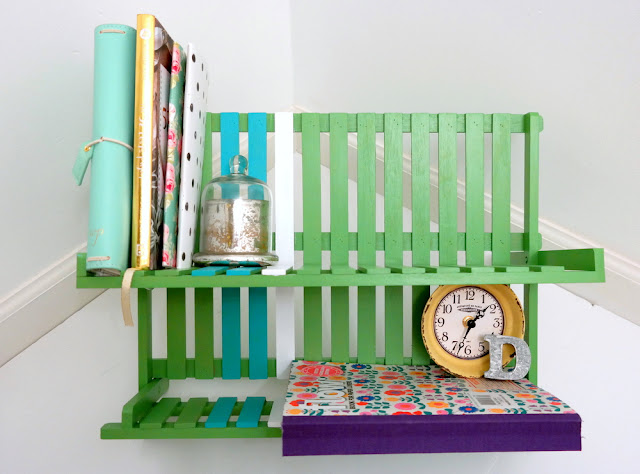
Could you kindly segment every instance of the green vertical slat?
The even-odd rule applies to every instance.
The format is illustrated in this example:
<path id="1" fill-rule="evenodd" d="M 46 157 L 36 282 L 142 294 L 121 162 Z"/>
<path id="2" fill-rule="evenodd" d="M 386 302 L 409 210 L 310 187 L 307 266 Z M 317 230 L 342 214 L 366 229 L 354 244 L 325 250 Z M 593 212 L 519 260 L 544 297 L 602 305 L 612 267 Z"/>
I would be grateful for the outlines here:
<path id="1" fill-rule="evenodd" d="M 412 265 L 419 267 L 428 267 L 430 263 L 431 240 L 430 223 L 430 139 L 429 131 L 430 123 L 430 114 L 411 114 L 411 121 L 412 213 Z M 421 322 L 423 309 L 430 295 L 429 286 L 413 286 L 412 291 L 412 364 L 417 365 L 429 365 L 430 359 L 421 337 Z"/>
<path id="2" fill-rule="evenodd" d="M 214 357 L 213 334 L 213 290 L 210 288 L 196 288 L 194 291 L 195 311 L 194 315 L 195 325 L 195 379 L 209 379 L 214 377 L 214 368 L 213 363 Z"/>
<path id="3" fill-rule="evenodd" d="M 511 238 L 510 227 L 511 147 L 510 114 L 493 114 L 492 168 L 492 266 L 506 266 L 510 264 L 510 242 Z"/>
<path id="4" fill-rule="evenodd" d="M 402 126 L 402 114 L 393 113 L 384 115 L 384 196 L 385 200 L 384 211 L 385 261 L 386 267 L 401 271 L 403 266 L 403 237 L 402 168 L 403 139 Z M 403 287 L 385 287 L 385 364 L 403 364 Z"/>
<path id="5" fill-rule="evenodd" d="M 219 129 L 219 114 L 213 115 L 215 114 L 207 113 L 205 129 L 205 138 L 204 157 L 202 166 L 201 185 L 201 190 L 211 180 L 212 176 L 212 123 L 215 118 L 217 118 Z M 200 220 L 199 217 L 196 221 L 196 232 L 194 242 L 194 254 L 199 252 Z M 196 209 L 197 216 L 200 216 L 200 211 Z M 202 206 L 201 202 L 198 206 Z"/>
<path id="6" fill-rule="evenodd" d="M 525 181 L 524 185 L 525 195 L 524 203 L 525 207 L 524 213 L 525 251 L 527 252 L 529 264 L 538 264 L 537 254 L 541 246 L 538 236 L 538 211 L 539 189 L 539 134 L 542 129 L 542 119 L 537 113 L 530 113 L 525 116 Z M 530 348 L 532 357 L 530 370 L 528 376 L 532 383 L 537 384 L 538 358 L 538 284 L 524 285 L 524 308 L 526 320 L 526 329 L 525 338 Z"/>
<path id="7" fill-rule="evenodd" d="M 457 118 L 456 114 L 439 114 L 438 119 L 438 147 L 439 151 L 438 162 L 439 206 L 439 266 L 457 266 L 457 128 L 456 124 Z"/>
<path id="8" fill-rule="evenodd" d="M 301 120 L 302 134 L 302 167 L 303 181 L 302 185 L 303 203 L 303 267 L 297 272 L 304 273 L 321 273 L 321 177 L 319 118 L 318 114 L 302 114 Z M 321 288 L 304 288 L 304 358 L 311 360 L 320 360 L 322 356 L 322 305 Z"/>
<path id="9" fill-rule="evenodd" d="M 376 207 L 375 171 L 376 163 L 376 149 L 375 114 L 367 113 L 357 115 L 357 181 L 358 267 L 364 271 L 376 270 L 376 231 L 375 227 Z M 357 354 L 358 362 L 371 364 L 376 362 L 376 326 L 375 287 L 358 287 L 357 347 Z"/>
<path id="10" fill-rule="evenodd" d="M 186 322 L 185 289 L 181 288 L 167 288 L 167 377 L 171 379 L 186 379 Z"/>
<path id="11" fill-rule="evenodd" d="M 318 114 L 310 114 L 304 113 L 302 117 L 302 165 L 303 183 L 302 187 L 303 201 L 303 240 L 304 244 L 303 255 L 303 267 L 299 273 L 321 273 L 321 185 L 320 136 Z"/>
<path id="12" fill-rule="evenodd" d="M 466 114 L 465 152 L 465 174 L 466 186 L 465 203 L 466 208 L 465 227 L 466 241 L 465 266 L 484 266 L 484 129 L 484 114 Z"/>
<path id="13" fill-rule="evenodd" d="M 537 384 L 538 366 L 538 323 L 537 319 L 538 313 L 538 284 L 524 285 L 524 301 L 525 323 L 525 340 L 529 346 L 531 353 L 531 365 L 529 371 L 528 378 L 532 383 Z"/>
<path id="14" fill-rule="evenodd" d="M 347 114 L 330 114 L 330 218 L 331 240 L 331 272 L 337 274 L 348 274 L 356 272 L 349 267 L 348 232 L 348 151 Z M 348 287 L 332 287 L 331 292 L 331 360 L 336 361 L 349 361 L 349 296 Z"/>
<path id="15" fill-rule="evenodd" d="M 141 389 L 153 379 L 152 366 L 152 289 L 138 289 L 138 366 L 139 388 Z"/>

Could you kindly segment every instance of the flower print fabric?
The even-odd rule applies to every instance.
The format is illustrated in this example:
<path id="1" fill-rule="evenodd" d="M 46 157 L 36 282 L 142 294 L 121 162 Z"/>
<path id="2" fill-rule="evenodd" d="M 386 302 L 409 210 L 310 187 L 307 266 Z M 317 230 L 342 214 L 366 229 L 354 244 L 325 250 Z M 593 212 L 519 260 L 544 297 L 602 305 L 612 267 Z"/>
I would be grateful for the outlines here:
<path id="1" fill-rule="evenodd" d="M 294 361 L 291 366 L 290 381 L 284 409 L 284 416 L 378 415 L 458 415 L 493 414 L 498 415 L 552 413 L 575 413 L 570 407 L 556 397 L 525 380 L 515 381 L 498 381 L 483 379 L 467 379 L 451 376 L 436 366 L 387 366 L 360 364 L 341 364 L 306 361 Z M 309 366 L 315 366 L 317 373 L 322 373 L 322 365 L 331 365 L 332 376 L 309 376 Z M 342 373 L 335 373 L 338 368 Z"/>
<path id="2" fill-rule="evenodd" d="M 172 57 L 171 78 L 169 97 L 169 127 L 167 139 L 167 160 L 164 184 L 164 233 L 162 257 L 162 267 L 167 268 L 176 268 L 176 255 L 178 224 L 178 204 L 180 176 L 180 160 L 182 145 L 182 126 L 184 103 L 186 57 L 182 48 L 179 44 L 174 42 Z"/>

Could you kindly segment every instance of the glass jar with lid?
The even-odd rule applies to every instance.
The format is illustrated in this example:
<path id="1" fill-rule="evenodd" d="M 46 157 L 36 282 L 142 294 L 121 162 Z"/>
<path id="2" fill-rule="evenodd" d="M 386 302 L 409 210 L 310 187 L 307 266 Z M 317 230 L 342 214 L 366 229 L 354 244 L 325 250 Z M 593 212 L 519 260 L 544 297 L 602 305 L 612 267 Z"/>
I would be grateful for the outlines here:
<path id="1" fill-rule="evenodd" d="M 201 199 L 200 250 L 192 259 L 198 264 L 267 265 L 277 261 L 277 256 L 271 252 L 272 248 L 271 210 L 272 194 L 268 186 L 261 180 L 248 176 L 248 161 L 243 155 L 237 155 L 230 159 L 230 174 L 212 179 L 203 189 Z"/>

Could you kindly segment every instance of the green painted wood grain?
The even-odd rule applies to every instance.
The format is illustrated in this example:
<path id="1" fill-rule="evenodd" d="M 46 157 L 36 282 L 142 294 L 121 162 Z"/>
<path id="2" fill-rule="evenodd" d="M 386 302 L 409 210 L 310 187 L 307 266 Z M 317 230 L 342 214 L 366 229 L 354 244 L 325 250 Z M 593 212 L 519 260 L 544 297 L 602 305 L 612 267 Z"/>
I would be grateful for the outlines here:
<path id="1" fill-rule="evenodd" d="M 531 366 L 527 377 L 533 384 L 537 384 L 538 380 L 538 284 L 524 285 L 524 302 L 525 324 L 525 340 L 529 346 L 531 353 Z"/>
<path id="2" fill-rule="evenodd" d="M 180 288 L 169 288 L 167 291 L 167 345 L 168 377 L 172 379 L 182 379 L 186 378 L 186 299 L 185 290 Z"/>
<path id="3" fill-rule="evenodd" d="M 303 228 L 305 247 L 303 251 L 303 273 L 319 273 L 321 268 L 321 183 L 320 138 L 318 114 L 302 114 L 302 163 L 303 185 L 302 193 L 303 219 Z"/>
<path id="4" fill-rule="evenodd" d="M 511 174 L 511 134 L 509 128 L 509 114 L 493 114 L 492 157 L 492 232 L 493 236 L 492 255 L 492 265 L 510 265 L 510 234 Z"/>
<path id="5" fill-rule="evenodd" d="M 430 224 L 430 142 L 429 127 L 431 120 L 431 114 L 411 114 L 411 147 L 412 201 L 412 265 L 426 267 L 430 266 L 431 237 Z M 422 313 L 430 293 L 430 286 L 413 286 L 412 291 L 412 316 L 411 343 L 412 365 L 427 365 L 431 362 L 422 339 L 421 330 Z"/>
<path id="6" fill-rule="evenodd" d="M 122 415 L 122 425 L 125 427 L 134 427 L 148 413 L 159 398 L 168 390 L 169 384 L 169 380 L 165 378 L 159 378 L 153 380 L 147 384 L 140 388 L 139 392 L 133 397 L 123 406 Z"/>
<path id="7" fill-rule="evenodd" d="M 142 288 L 138 290 L 138 380 L 140 389 L 148 384 L 153 379 L 152 370 L 152 289 Z"/>
<path id="8" fill-rule="evenodd" d="M 455 114 L 438 114 L 439 129 L 438 140 L 438 166 L 439 208 L 439 265 L 457 266 L 457 142 L 456 119 Z"/>
<path id="9" fill-rule="evenodd" d="M 484 165 L 484 132 L 482 128 L 484 118 L 484 114 L 466 114 L 465 152 L 465 186 L 466 190 L 465 199 L 465 221 L 466 245 L 465 264 L 471 266 L 484 266 L 484 260 Z"/>
<path id="10" fill-rule="evenodd" d="M 180 398 L 165 398 L 160 400 L 140 422 L 140 429 L 156 429 L 161 428 L 180 402 Z"/>
<path id="11" fill-rule="evenodd" d="M 304 300 L 303 305 L 304 316 L 303 329 L 303 341 L 304 345 L 303 350 L 304 356 L 306 360 L 316 361 L 322 359 L 322 288 L 310 288 L 303 289 L 303 296 Z"/>
<path id="12" fill-rule="evenodd" d="M 200 379 L 209 379 L 214 377 L 214 368 L 213 364 L 214 356 L 214 342 L 213 305 L 213 290 L 209 288 L 195 288 L 194 293 L 195 313 L 194 311 L 195 334 L 195 378 Z"/>
<path id="13" fill-rule="evenodd" d="M 385 250 L 385 266 L 389 268 L 403 269 L 403 254 L 402 235 L 403 231 L 402 174 L 403 137 L 402 128 L 402 114 L 390 113 L 384 116 L 385 126 L 384 141 L 384 214 Z M 385 287 L 385 360 L 388 365 L 401 364 L 403 359 L 403 287 Z"/>
<path id="14" fill-rule="evenodd" d="M 375 187 L 376 157 L 376 147 L 375 114 L 364 113 L 357 115 L 357 228 L 357 259 L 359 268 L 376 268 L 376 230 L 375 226 L 376 212 L 376 191 Z M 362 363 L 374 363 L 376 356 L 376 327 L 375 288 L 368 288 L 358 287 L 357 341 L 357 351 L 358 361 Z"/>
<path id="15" fill-rule="evenodd" d="M 200 418 L 203 414 L 204 409 L 208 402 L 208 398 L 190 398 L 182 409 L 178 418 L 174 425 L 174 428 L 179 429 L 186 429 L 195 428 Z"/>

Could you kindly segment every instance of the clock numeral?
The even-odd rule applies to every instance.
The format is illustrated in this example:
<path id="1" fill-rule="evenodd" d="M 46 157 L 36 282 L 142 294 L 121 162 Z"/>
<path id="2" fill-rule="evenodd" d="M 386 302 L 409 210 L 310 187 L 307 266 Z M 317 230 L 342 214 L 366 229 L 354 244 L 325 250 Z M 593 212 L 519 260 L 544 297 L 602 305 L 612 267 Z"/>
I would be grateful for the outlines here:
<path id="1" fill-rule="evenodd" d="M 466 290 L 466 300 L 469 301 L 473 301 L 475 296 L 475 291 L 473 290 Z"/>
<path id="2" fill-rule="evenodd" d="M 443 332 L 441 338 L 443 342 L 449 341 L 448 340 L 448 334 L 447 332 Z"/>
<path id="3" fill-rule="evenodd" d="M 466 347 L 465 345 L 464 352 L 466 355 L 470 355 L 472 351 L 470 345 L 467 345 Z"/>
<path id="4" fill-rule="evenodd" d="M 453 344 L 452 349 L 455 350 L 458 346 L 458 341 L 452 341 Z"/>
<path id="5" fill-rule="evenodd" d="M 451 313 L 452 311 L 452 305 L 450 304 L 446 304 L 443 309 L 443 313 Z"/>
<path id="6" fill-rule="evenodd" d="M 496 328 L 500 327 L 501 323 L 501 322 L 500 318 L 495 318 L 494 320 L 493 327 Z"/>
<path id="7" fill-rule="evenodd" d="M 482 304 L 486 303 L 485 302 L 485 294 L 482 294 Z"/>
<path id="8" fill-rule="evenodd" d="M 497 308 L 498 307 L 494 304 L 490 306 L 490 313 L 492 314 L 496 312 Z"/>
<path id="9" fill-rule="evenodd" d="M 479 349 L 478 347 L 479 352 L 484 353 L 485 351 L 485 347 L 484 343 L 480 342 L 482 343 L 479 343 Z"/>
<path id="10" fill-rule="evenodd" d="M 438 317 L 435 322 L 437 327 L 443 327 L 445 322 L 443 317 Z"/>
<path id="11" fill-rule="evenodd" d="M 460 304 L 460 295 L 458 294 L 454 294 L 453 297 L 453 304 Z"/>

